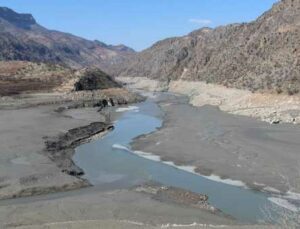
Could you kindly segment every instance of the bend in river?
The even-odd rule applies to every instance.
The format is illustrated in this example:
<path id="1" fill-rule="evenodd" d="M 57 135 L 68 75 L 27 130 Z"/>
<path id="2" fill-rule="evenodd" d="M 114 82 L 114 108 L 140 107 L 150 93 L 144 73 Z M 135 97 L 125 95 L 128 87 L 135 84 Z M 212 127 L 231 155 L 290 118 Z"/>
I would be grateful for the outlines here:
<path id="1" fill-rule="evenodd" d="M 85 177 L 94 185 L 99 185 L 111 188 L 128 188 L 138 184 L 150 181 L 158 182 L 163 185 L 178 187 L 198 193 L 209 195 L 209 203 L 229 215 L 243 222 L 250 223 L 262 222 L 268 220 L 265 214 L 265 210 L 270 208 L 274 204 L 267 199 L 271 196 L 266 193 L 253 190 L 247 188 L 215 181 L 194 173 L 192 168 L 190 171 L 188 167 L 176 167 L 172 162 L 161 162 L 160 157 L 146 153 L 140 152 L 135 152 L 130 149 L 130 144 L 136 137 L 153 132 L 162 126 L 163 113 L 156 102 L 158 98 L 149 98 L 145 102 L 124 108 L 117 108 L 113 111 L 116 120 L 114 125 L 115 129 L 103 138 L 89 142 L 78 147 L 73 159 L 75 163 L 85 171 Z M 160 94 L 159 99 L 163 100 L 173 95 L 164 94 Z M 187 102 L 185 98 L 178 98 L 180 102 L 185 103 Z"/>

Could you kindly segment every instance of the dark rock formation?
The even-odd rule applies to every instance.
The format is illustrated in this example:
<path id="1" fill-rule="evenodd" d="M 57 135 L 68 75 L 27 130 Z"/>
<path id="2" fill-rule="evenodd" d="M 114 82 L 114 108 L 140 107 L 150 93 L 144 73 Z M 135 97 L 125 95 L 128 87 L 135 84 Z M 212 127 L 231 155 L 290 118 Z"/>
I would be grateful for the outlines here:
<path id="1" fill-rule="evenodd" d="M 45 149 L 46 153 L 49 157 L 51 159 L 56 163 L 58 167 L 62 169 L 62 172 L 75 176 L 80 176 L 84 174 L 83 170 L 78 167 L 73 163 L 72 158 L 75 148 L 85 141 L 89 140 L 89 138 L 102 132 L 114 129 L 110 126 L 112 125 L 101 122 L 96 122 L 89 125 L 69 130 L 68 132 L 53 139 L 48 139 L 45 143 L 46 147 Z"/>
<path id="2" fill-rule="evenodd" d="M 89 90 L 94 90 L 112 88 L 116 88 L 122 87 L 108 75 L 100 70 L 96 70 L 98 69 L 94 70 L 90 70 L 85 73 L 84 74 L 79 81 L 75 83 L 75 87 L 74 85 L 76 91 Z"/>

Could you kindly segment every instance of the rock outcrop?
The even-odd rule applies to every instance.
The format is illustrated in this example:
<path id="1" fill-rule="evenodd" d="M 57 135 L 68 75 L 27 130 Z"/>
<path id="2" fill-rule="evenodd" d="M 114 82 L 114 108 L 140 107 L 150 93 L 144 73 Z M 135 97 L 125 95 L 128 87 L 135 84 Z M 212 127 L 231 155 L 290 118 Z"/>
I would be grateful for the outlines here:
<path id="1" fill-rule="evenodd" d="M 52 159 L 62 171 L 70 175 L 79 177 L 84 174 L 83 170 L 74 164 L 72 157 L 75 151 L 74 150 L 75 148 L 85 141 L 87 141 L 93 136 L 97 135 L 101 133 L 103 134 L 111 129 L 111 125 L 106 123 L 100 122 L 96 122 L 90 124 L 90 125 L 72 129 L 67 132 L 68 133 L 63 134 L 45 142 L 46 148 L 45 150 L 50 159 Z"/>
<path id="2" fill-rule="evenodd" d="M 79 80 L 79 81 L 75 83 L 74 88 L 75 86 L 75 91 L 91 90 L 95 90 L 111 88 L 117 88 L 122 86 L 112 79 L 109 75 L 98 69 L 93 69 L 95 70 L 87 70 L 84 74 Z"/>
<path id="3" fill-rule="evenodd" d="M 255 91 L 274 91 L 281 93 L 295 94 L 299 92 L 300 86 L 300 0 L 283 0 L 274 5 L 271 10 L 265 13 L 256 20 L 250 23 L 234 24 L 226 26 L 222 26 L 215 29 L 203 28 L 193 32 L 183 37 L 179 37 L 171 38 L 158 42 L 151 47 L 129 59 L 119 69 L 114 72 L 115 76 L 144 77 L 166 81 L 177 80 L 203 81 L 209 83 L 221 84 L 230 87 Z"/>

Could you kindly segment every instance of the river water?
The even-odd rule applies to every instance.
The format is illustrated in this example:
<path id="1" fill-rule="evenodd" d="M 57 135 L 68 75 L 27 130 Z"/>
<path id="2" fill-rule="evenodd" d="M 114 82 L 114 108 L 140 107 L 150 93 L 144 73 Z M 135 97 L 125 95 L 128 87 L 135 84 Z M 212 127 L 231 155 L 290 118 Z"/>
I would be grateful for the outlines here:
<path id="1" fill-rule="evenodd" d="M 164 185 L 183 188 L 194 192 L 208 195 L 210 204 L 242 222 L 252 223 L 263 222 L 267 220 L 266 215 L 266 209 L 271 208 L 272 203 L 268 200 L 269 194 L 252 190 L 246 188 L 214 181 L 188 171 L 188 169 L 184 170 L 175 167 L 161 162 L 158 157 L 146 155 L 142 157 L 130 151 L 130 144 L 134 138 L 141 135 L 150 133 L 154 131 L 162 125 L 162 112 L 154 100 L 149 99 L 145 102 L 124 108 L 116 108 L 114 111 L 117 118 L 114 124 L 115 129 L 103 138 L 82 145 L 77 148 L 73 159 L 75 163 L 85 171 L 85 177 L 94 185 L 105 186 L 113 188 L 128 188 L 141 183 L 149 181 L 159 182 Z"/>

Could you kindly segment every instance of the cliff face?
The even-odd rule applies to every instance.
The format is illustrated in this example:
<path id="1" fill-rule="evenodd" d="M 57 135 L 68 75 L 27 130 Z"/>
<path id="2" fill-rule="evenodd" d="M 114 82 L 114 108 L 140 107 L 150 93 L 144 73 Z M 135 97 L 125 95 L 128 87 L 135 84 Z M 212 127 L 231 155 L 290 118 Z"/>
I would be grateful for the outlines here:
<path id="1" fill-rule="evenodd" d="M 74 68 L 88 67 L 95 66 L 109 72 L 112 64 L 117 64 L 122 61 L 127 57 L 133 54 L 135 51 L 123 45 L 114 46 L 112 45 L 107 45 L 98 41 L 90 41 L 70 34 L 49 30 L 39 25 L 35 20 L 31 14 L 19 14 L 10 9 L 4 7 L 0 7 L 0 60 L 19 60 L 43 62 L 61 63 Z"/>
<path id="2" fill-rule="evenodd" d="M 114 74 L 119 76 L 146 77 L 162 80 L 173 80 L 180 79 L 221 84 L 230 87 L 248 89 L 253 91 L 260 90 L 275 90 L 280 93 L 285 92 L 292 94 L 297 93 L 300 88 L 300 0 L 284 0 L 274 5 L 271 10 L 267 12 L 253 22 L 245 24 L 235 24 L 219 27 L 215 29 L 205 28 L 195 31 L 183 37 L 171 38 L 158 42 L 148 49 L 127 60 Z"/>

